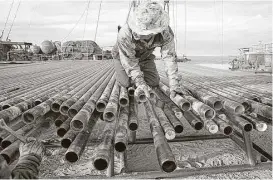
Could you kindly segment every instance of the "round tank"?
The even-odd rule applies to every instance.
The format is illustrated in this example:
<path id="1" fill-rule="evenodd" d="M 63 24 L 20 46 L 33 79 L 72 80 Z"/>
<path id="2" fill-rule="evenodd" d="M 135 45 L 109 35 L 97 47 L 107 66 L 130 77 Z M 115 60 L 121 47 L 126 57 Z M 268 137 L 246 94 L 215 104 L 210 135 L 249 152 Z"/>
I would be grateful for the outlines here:
<path id="1" fill-rule="evenodd" d="M 57 49 L 54 43 L 50 42 L 52 41 L 44 40 L 46 41 L 43 41 L 41 45 L 41 49 L 44 54 L 50 54 L 54 53 Z"/>
<path id="2" fill-rule="evenodd" d="M 39 54 L 41 50 L 40 46 L 34 45 L 32 47 L 32 52 L 35 54 Z"/>

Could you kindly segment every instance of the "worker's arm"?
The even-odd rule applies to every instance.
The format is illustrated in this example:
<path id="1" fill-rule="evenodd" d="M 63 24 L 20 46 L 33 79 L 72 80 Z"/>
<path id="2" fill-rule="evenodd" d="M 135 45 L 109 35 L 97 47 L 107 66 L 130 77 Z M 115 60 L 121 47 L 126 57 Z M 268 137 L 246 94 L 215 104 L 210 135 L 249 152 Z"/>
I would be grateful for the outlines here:
<path id="1" fill-rule="evenodd" d="M 41 163 L 43 155 L 45 151 L 45 147 L 44 146 L 40 141 L 36 140 L 31 140 L 33 141 L 25 143 L 21 143 L 19 148 L 20 156 L 18 162 L 12 172 L 12 178 L 15 179 L 37 179 L 38 177 L 40 163 Z"/>
<path id="2" fill-rule="evenodd" d="M 118 44 L 120 60 L 122 65 L 124 68 L 128 76 L 135 82 L 136 86 L 138 86 L 142 84 L 146 84 L 144 80 L 144 76 L 141 70 L 140 71 L 139 60 L 135 55 L 136 54 L 135 49 L 135 45 L 132 40 L 132 34 L 129 29 L 128 26 L 124 26 L 120 31 L 118 35 L 117 44 Z"/>
<path id="3" fill-rule="evenodd" d="M 21 156 L 16 166 L 12 171 L 12 178 L 15 179 L 36 179 L 38 178 L 38 174 L 39 172 L 38 168 L 40 165 L 41 159 L 34 154 L 29 154 L 29 155 L 22 157 Z"/>
<path id="4" fill-rule="evenodd" d="M 163 32 L 162 34 L 164 43 L 161 48 L 161 57 L 164 62 L 165 66 L 165 70 L 169 80 L 170 91 L 179 91 L 178 89 L 180 88 L 179 81 L 180 83 L 180 78 L 178 74 L 178 68 L 176 60 L 176 54 L 175 49 L 174 36 L 173 32 L 169 26 L 169 29 L 164 31 Z"/>

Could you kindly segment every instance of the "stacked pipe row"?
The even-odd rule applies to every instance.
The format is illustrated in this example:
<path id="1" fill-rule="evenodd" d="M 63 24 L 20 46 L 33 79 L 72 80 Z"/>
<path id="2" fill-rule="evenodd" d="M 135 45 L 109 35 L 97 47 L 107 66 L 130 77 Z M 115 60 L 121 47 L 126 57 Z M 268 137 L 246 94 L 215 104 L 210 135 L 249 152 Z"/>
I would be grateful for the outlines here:
<path id="1" fill-rule="evenodd" d="M 38 137 L 40 131 L 54 124 L 56 132 L 61 139 L 61 145 L 67 149 L 65 156 L 66 160 L 70 162 L 78 161 L 89 139 L 91 133 L 97 121 L 105 121 L 106 125 L 100 145 L 96 147 L 96 152 L 93 158 L 94 167 L 99 170 L 104 170 L 109 166 L 112 154 L 110 150 L 114 149 L 119 152 L 126 151 L 130 133 L 138 129 L 139 123 L 137 117 L 137 104 L 143 102 L 152 134 L 159 164 L 162 170 L 169 173 L 176 169 L 176 162 L 167 141 L 175 138 L 177 134 L 183 132 L 185 123 L 189 123 L 194 129 L 199 130 L 204 127 L 209 132 L 213 134 L 218 132 L 230 136 L 234 132 L 241 134 L 233 129 L 236 128 L 249 133 L 253 128 L 259 131 L 265 131 L 267 127 L 266 122 L 272 121 L 268 114 L 272 111 L 268 98 L 272 98 L 265 94 L 254 93 L 250 90 L 242 89 L 237 86 L 214 85 L 204 82 L 197 78 L 188 79 L 184 77 L 182 86 L 181 93 L 170 99 L 170 92 L 167 79 L 160 70 L 161 80 L 159 88 L 150 89 L 151 99 L 147 100 L 141 91 L 134 93 L 134 87 L 126 88 L 119 86 L 115 79 L 115 72 L 110 61 L 90 61 L 92 62 L 74 63 L 70 62 L 49 64 L 39 70 L 28 68 L 32 66 L 25 67 L 21 73 L 6 72 L 0 82 L 1 86 L 0 117 L 14 130 L 21 135 Z M 3 130 L 0 134 L 2 149 L 1 153 L 9 163 L 18 155 L 19 140 L 15 139 Z"/>

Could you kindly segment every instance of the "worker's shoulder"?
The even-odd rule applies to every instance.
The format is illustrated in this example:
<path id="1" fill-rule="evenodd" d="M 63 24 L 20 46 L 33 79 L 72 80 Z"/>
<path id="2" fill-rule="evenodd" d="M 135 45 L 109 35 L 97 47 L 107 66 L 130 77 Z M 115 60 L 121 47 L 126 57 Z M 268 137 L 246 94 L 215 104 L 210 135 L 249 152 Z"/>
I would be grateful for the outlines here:
<path id="1" fill-rule="evenodd" d="M 131 39 L 132 37 L 132 33 L 128 25 L 129 24 L 125 24 L 120 30 L 118 34 L 118 41 L 122 41 Z"/>

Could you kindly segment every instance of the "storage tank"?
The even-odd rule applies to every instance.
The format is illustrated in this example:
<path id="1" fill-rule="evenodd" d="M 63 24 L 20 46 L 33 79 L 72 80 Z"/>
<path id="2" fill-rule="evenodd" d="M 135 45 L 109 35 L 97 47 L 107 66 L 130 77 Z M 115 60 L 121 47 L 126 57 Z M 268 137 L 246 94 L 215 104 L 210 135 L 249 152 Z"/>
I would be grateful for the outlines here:
<path id="1" fill-rule="evenodd" d="M 44 41 L 43 41 L 41 45 L 41 49 L 44 54 L 52 54 L 57 51 L 57 49 L 55 45 L 52 41 L 46 40 Z"/>
<path id="2" fill-rule="evenodd" d="M 40 46 L 36 45 L 33 45 L 31 50 L 33 50 L 31 51 L 35 54 L 39 54 L 41 50 Z"/>

